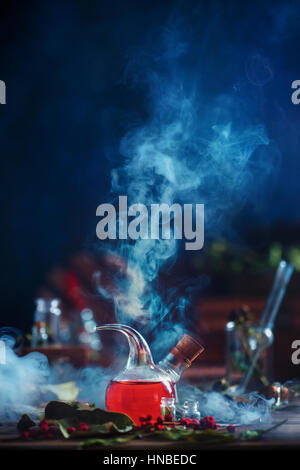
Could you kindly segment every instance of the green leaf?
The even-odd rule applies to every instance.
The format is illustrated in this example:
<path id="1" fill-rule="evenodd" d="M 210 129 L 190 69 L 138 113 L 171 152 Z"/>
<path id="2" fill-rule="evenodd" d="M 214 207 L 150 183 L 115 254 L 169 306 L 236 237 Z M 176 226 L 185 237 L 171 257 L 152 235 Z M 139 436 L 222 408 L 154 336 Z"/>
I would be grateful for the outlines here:
<path id="1" fill-rule="evenodd" d="M 118 437 L 117 437 L 113 439 L 99 439 L 101 438 L 88 439 L 84 441 L 79 444 L 79 449 L 82 449 L 98 445 L 106 447 L 107 446 L 112 446 L 116 444 L 121 444 L 132 440 L 136 438 L 139 434 L 140 433 L 135 433 L 133 434 L 127 434 L 126 436 Z"/>
<path id="2" fill-rule="evenodd" d="M 166 430 L 160 431 L 155 431 L 152 435 L 157 437 L 161 439 L 174 440 L 172 441 L 183 440 L 187 440 L 193 442 L 200 442 L 202 441 L 207 443 L 210 442 L 227 442 L 235 440 L 235 438 L 232 434 L 226 433 L 221 432 L 216 430 L 211 430 L 195 431 L 191 429 L 186 429 L 178 427 L 174 428 L 170 428 Z"/>
<path id="3" fill-rule="evenodd" d="M 238 437 L 242 440 L 254 440 L 260 438 L 262 435 L 267 433 L 275 429 L 283 424 L 289 420 L 286 419 L 266 429 L 247 430 L 240 433 Z"/>
<path id="4" fill-rule="evenodd" d="M 95 424 L 89 425 L 87 431 L 76 431 L 70 434 L 69 434 L 67 430 L 70 425 L 68 420 L 61 420 L 55 422 L 59 427 L 64 437 L 72 439 L 85 438 L 99 436 L 107 436 L 107 435 L 111 436 L 117 434 L 124 434 L 129 432 L 132 430 L 132 426 L 127 427 L 120 430 L 113 422 L 108 422 L 104 424 L 99 425 Z"/>
<path id="5" fill-rule="evenodd" d="M 244 440 L 254 440 L 259 438 L 260 437 L 260 433 L 258 431 L 254 430 L 245 430 L 247 431 L 242 431 L 239 435 L 239 439 Z"/>
<path id="6" fill-rule="evenodd" d="M 66 428 L 70 426 L 74 426 L 77 427 L 81 422 L 85 422 L 90 428 L 90 425 L 101 425 L 109 423 L 113 423 L 118 431 L 127 430 L 134 427 L 134 424 L 130 417 L 122 413 L 110 412 L 97 408 L 90 407 L 89 405 L 85 406 L 77 402 L 71 404 L 57 401 L 50 401 L 45 408 L 45 419 L 59 421 L 64 420 L 62 425 Z"/>

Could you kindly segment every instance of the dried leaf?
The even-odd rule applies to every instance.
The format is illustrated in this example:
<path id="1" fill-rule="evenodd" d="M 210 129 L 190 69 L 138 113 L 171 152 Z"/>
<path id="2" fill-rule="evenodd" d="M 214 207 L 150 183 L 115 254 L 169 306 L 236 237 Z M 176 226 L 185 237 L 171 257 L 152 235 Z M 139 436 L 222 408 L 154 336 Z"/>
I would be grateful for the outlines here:
<path id="1" fill-rule="evenodd" d="M 89 425 L 87 431 L 76 431 L 70 434 L 69 435 L 68 428 L 71 425 L 69 419 L 63 419 L 58 421 L 53 422 L 59 427 L 64 437 L 74 439 L 81 438 L 85 438 L 97 436 L 108 436 L 106 435 L 112 436 L 118 434 L 122 434 L 130 432 L 132 430 L 132 426 L 129 426 L 123 429 L 119 429 L 113 422 L 108 422 L 104 424 L 96 424 Z"/>
<path id="2" fill-rule="evenodd" d="M 26 431 L 32 427 L 35 426 L 35 422 L 26 414 L 23 414 L 20 419 L 17 425 L 17 428 L 20 433 L 21 433 L 24 431 Z"/>
<path id="3" fill-rule="evenodd" d="M 133 421 L 125 414 L 113 412 L 108 412 L 99 408 L 94 408 L 87 405 L 83 405 L 78 402 L 71 404 L 55 401 L 50 401 L 45 408 L 45 419 L 56 422 L 59 426 L 65 438 L 66 437 L 70 437 L 66 429 L 70 426 L 77 428 L 82 421 L 88 424 L 89 431 L 76 431 L 78 432 L 72 434 L 72 437 L 81 437 L 81 435 L 87 436 L 89 432 L 94 434 L 115 433 L 127 432 L 133 429 L 134 425 Z"/>

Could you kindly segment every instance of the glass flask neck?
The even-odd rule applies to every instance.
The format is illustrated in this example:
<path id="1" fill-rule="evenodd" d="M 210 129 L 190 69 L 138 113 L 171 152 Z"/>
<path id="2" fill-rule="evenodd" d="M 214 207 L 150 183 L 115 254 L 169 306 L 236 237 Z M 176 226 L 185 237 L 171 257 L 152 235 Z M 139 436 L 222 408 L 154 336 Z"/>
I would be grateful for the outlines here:
<path id="1" fill-rule="evenodd" d="M 129 354 L 126 369 L 130 369 L 139 366 L 154 366 L 154 365 L 150 349 L 146 341 L 141 334 L 134 329 L 126 325 L 120 324 L 106 324 L 95 328 L 97 331 L 106 330 L 110 330 L 117 331 L 123 333 L 126 337 L 128 341 L 129 347 Z"/>
<path id="2" fill-rule="evenodd" d="M 202 345 L 194 338 L 188 334 L 184 334 L 180 340 L 176 345 L 167 355 L 163 360 L 159 362 L 159 367 L 163 369 L 168 375 L 175 384 L 179 380 L 181 375 L 186 368 L 190 367 L 194 360 L 202 353 L 204 349 Z"/>
<path id="3" fill-rule="evenodd" d="M 166 357 L 158 363 L 158 366 L 164 370 L 168 375 L 171 379 L 173 383 L 174 383 L 178 382 L 184 370 L 186 369 L 187 365 L 181 361 L 177 358 L 170 352 L 171 353 L 168 353 Z"/>

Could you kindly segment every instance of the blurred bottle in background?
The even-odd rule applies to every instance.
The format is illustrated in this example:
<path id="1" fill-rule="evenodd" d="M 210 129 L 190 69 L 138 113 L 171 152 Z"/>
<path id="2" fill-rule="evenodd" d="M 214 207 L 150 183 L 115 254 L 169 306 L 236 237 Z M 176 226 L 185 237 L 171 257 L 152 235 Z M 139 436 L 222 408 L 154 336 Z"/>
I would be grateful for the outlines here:
<path id="1" fill-rule="evenodd" d="M 37 298 L 35 302 L 36 307 L 34 314 L 34 321 L 32 331 L 31 347 L 37 347 L 44 346 L 52 344 L 60 344 L 61 340 L 60 333 L 60 319 L 61 317 L 60 300 L 56 298 L 49 299 L 41 298 Z"/>

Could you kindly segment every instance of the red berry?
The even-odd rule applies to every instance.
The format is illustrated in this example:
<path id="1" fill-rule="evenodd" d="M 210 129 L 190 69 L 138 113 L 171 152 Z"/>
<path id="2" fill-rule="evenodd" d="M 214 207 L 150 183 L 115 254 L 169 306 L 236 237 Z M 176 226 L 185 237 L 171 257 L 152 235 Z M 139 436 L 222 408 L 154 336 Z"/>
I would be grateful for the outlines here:
<path id="1" fill-rule="evenodd" d="M 205 417 L 200 420 L 200 425 L 201 429 L 217 429 L 217 425 L 215 422 L 215 421 L 214 417 L 210 417 L 212 416 L 208 417 Z"/>
<path id="2" fill-rule="evenodd" d="M 170 414 L 166 414 L 164 418 L 165 418 L 165 421 L 169 421 L 169 422 L 173 421 L 173 416 Z"/>
<path id="3" fill-rule="evenodd" d="M 161 431 L 165 429 L 165 426 L 161 424 L 156 424 L 155 426 L 156 430 Z"/>
<path id="4" fill-rule="evenodd" d="M 67 428 L 67 432 L 70 434 L 71 434 L 76 431 L 76 428 L 71 426 Z"/>
<path id="5" fill-rule="evenodd" d="M 152 424 L 152 417 L 153 416 L 149 415 L 145 418 L 146 417 L 140 417 L 139 419 L 141 423 L 141 427 L 147 427 Z"/>
<path id="6" fill-rule="evenodd" d="M 45 420 L 41 420 L 39 424 L 39 426 L 45 425 L 49 426 L 49 422 L 48 421 L 44 419 Z"/>
<path id="7" fill-rule="evenodd" d="M 30 436 L 28 431 L 23 431 L 22 433 L 22 437 L 24 440 L 28 440 Z"/>
<path id="8" fill-rule="evenodd" d="M 199 420 L 197 419 L 193 419 L 192 422 L 194 424 L 199 424 Z"/>
<path id="9" fill-rule="evenodd" d="M 53 438 L 53 434 L 49 432 L 46 434 L 46 438 L 48 439 L 52 439 Z"/>
<path id="10" fill-rule="evenodd" d="M 78 427 L 79 431 L 88 431 L 88 427 L 86 423 L 82 422 L 83 423 L 80 423 Z"/>
<path id="11" fill-rule="evenodd" d="M 43 432 L 47 432 L 49 431 L 49 427 L 48 424 L 44 423 L 45 424 L 40 425 L 40 430 Z"/>
<path id="12" fill-rule="evenodd" d="M 181 418 L 180 424 L 183 426 L 188 427 L 192 427 L 193 425 L 192 419 L 188 418 L 183 418 L 182 420 Z"/>

